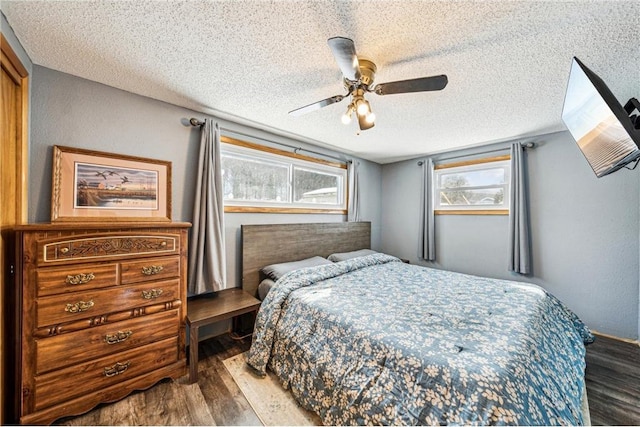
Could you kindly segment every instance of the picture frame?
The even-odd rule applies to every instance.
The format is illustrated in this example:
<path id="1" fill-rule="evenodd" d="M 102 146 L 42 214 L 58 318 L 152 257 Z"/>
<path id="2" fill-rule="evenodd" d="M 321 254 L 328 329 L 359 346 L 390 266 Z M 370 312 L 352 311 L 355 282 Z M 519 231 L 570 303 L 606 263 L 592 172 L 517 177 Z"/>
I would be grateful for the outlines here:
<path id="1" fill-rule="evenodd" d="M 167 161 L 54 145 L 53 150 L 51 222 L 96 221 L 108 222 L 153 221 L 171 221 L 171 162 Z"/>

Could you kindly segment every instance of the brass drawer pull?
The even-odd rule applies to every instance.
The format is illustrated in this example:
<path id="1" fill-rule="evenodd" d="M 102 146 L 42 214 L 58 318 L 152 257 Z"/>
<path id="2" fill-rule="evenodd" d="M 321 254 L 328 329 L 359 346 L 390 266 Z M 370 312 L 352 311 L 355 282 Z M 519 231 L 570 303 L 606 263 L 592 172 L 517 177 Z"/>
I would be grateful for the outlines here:
<path id="1" fill-rule="evenodd" d="M 152 289 L 147 291 L 145 290 L 142 291 L 142 297 L 145 299 L 153 299 L 158 298 L 161 294 L 162 296 L 163 290 L 161 289 Z"/>
<path id="2" fill-rule="evenodd" d="M 106 334 L 104 340 L 109 345 L 118 343 L 126 341 L 132 334 L 133 332 L 130 330 L 124 332 L 120 331 L 119 331 L 114 334 Z"/>
<path id="3" fill-rule="evenodd" d="M 112 377 L 123 373 L 128 369 L 130 365 L 130 361 L 128 361 L 123 363 L 119 362 L 116 362 L 113 366 L 109 367 L 105 367 L 103 373 L 105 377 Z"/>
<path id="4" fill-rule="evenodd" d="M 154 275 L 159 273 L 163 271 L 164 267 L 161 265 L 157 266 L 155 265 L 151 265 L 153 266 L 146 267 L 142 267 L 142 274 L 150 276 L 150 275 Z"/>
<path id="5" fill-rule="evenodd" d="M 66 305 L 65 311 L 71 313 L 76 313 L 85 311 L 89 309 L 94 306 L 94 302 L 92 300 L 85 302 L 86 301 L 81 301 L 72 304 L 70 303 Z"/>
<path id="6" fill-rule="evenodd" d="M 80 284 L 84 284 L 89 282 L 94 279 L 95 279 L 95 277 L 94 273 L 87 273 L 89 274 L 79 273 L 81 274 L 73 275 L 68 275 L 65 281 L 68 284 L 76 285 Z"/>

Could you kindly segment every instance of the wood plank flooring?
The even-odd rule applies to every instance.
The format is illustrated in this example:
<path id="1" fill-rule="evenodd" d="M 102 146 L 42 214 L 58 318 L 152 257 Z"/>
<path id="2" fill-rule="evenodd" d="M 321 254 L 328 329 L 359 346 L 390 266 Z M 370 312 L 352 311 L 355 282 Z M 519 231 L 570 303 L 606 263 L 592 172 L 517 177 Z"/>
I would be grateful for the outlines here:
<path id="1" fill-rule="evenodd" d="M 199 351 L 199 374 L 197 383 L 188 384 L 188 374 L 175 381 L 165 380 L 146 390 L 136 392 L 121 400 L 112 404 L 104 404 L 85 414 L 77 417 L 69 417 L 59 420 L 54 424 L 76 426 L 101 425 L 262 425 L 221 361 L 248 350 L 251 343 L 251 337 L 240 340 L 232 340 L 228 334 L 200 342 Z"/>
<path id="2" fill-rule="evenodd" d="M 601 336 L 597 336 L 595 342 L 587 347 L 587 360 L 586 379 L 592 425 L 640 425 L 640 346 Z"/>
<path id="3" fill-rule="evenodd" d="M 76 417 L 61 419 L 55 424 L 76 426 L 85 425 L 261 425 L 259 420 L 222 363 L 225 359 L 250 349 L 250 338 L 235 341 L 226 335 L 200 342 L 199 378 L 196 384 L 188 384 L 188 375 L 176 381 L 166 380 L 145 391 L 137 392 L 116 403 L 101 405 L 89 413 Z M 595 343 L 587 347 L 587 368 L 586 377 L 592 425 L 640 425 L 640 347 L 604 337 L 598 337 Z"/>

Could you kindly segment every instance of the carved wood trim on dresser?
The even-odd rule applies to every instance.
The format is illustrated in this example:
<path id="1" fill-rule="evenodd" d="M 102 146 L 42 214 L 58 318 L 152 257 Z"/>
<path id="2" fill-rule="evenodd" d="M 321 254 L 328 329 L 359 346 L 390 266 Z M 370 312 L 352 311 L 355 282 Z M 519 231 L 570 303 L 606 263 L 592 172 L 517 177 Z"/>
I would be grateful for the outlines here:
<path id="1" fill-rule="evenodd" d="M 16 323 L 19 344 L 16 349 L 16 420 L 23 424 L 48 424 L 61 417 L 83 413 L 102 403 L 120 399 L 135 390 L 148 388 L 163 378 L 178 378 L 186 373 L 186 355 L 185 351 L 187 243 L 188 223 L 137 223 L 93 223 L 34 224 L 16 227 L 17 264 Z"/>

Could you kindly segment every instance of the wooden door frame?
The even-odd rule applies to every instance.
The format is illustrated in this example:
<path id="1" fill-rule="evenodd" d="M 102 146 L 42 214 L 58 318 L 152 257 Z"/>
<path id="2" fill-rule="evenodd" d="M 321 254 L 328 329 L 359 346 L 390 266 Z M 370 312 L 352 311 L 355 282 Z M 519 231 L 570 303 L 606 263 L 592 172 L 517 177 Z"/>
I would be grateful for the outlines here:
<path id="1" fill-rule="evenodd" d="M 28 162 L 28 127 L 29 105 L 29 73 L 11 47 L 4 34 L 0 33 L 0 49 L 2 57 L 1 61 L 4 68 L 6 63 L 11 65 L 17 74 L 11 73 L 16 79 L 20 78 L 21 96 L 21 105 L 22 109 L 21 118 L 20 134 L 17 139 L 20 146 L 18 163 L 20 172 L 20 197 L 18 201 L 20 205 L 20 215 L 19 222 L 25 223 L 27 220 L 27 194 L 28 184 L 27 180 Z"/>
<path id="2" fill-rule="evenodd" d="M 12 244 L 7 248 L 6 243 L 13 240 L 5 237 L 12 235 L 13 226 L 27 222 L 28 165 L 29 73 L 16 54 L 2 32 L 0 32 L 0 39 L 1 67 L 19 87 L 19 112 L 14 116 L 17 123 L 15 144 L 16 144 L 15 158 L 16 166 L 15 180 L 16 200 L 17 207 L 14 218 L 2 218 L 0 222 L 0 232 L 4 235 L 0 243 L 0 256 L 11 265 L 15 265 L 16 254 L 9 255 L 9 251 L 15 252 Z M 7 271 L 0 271 L 0 339 L 0 425 L 17 422 L 18 400 L 11 397 L 17 393 L 15 375 L 11 372 L 17 369 L 16 358 L 14 348 L 18 342 L 18 329 L 19 323 L 14 303 L 19 292 L 17 285 L 11 278 L 6 276 Z M 15 273 L 12 267 L 9 274 L 15 277 Z M 2 108 L 10 108 L 3 103 Z M 13 369 L 9 369 L 10 364 L 14 364 Z M 3 270 L 5 266 L 3 261 Z"/>

